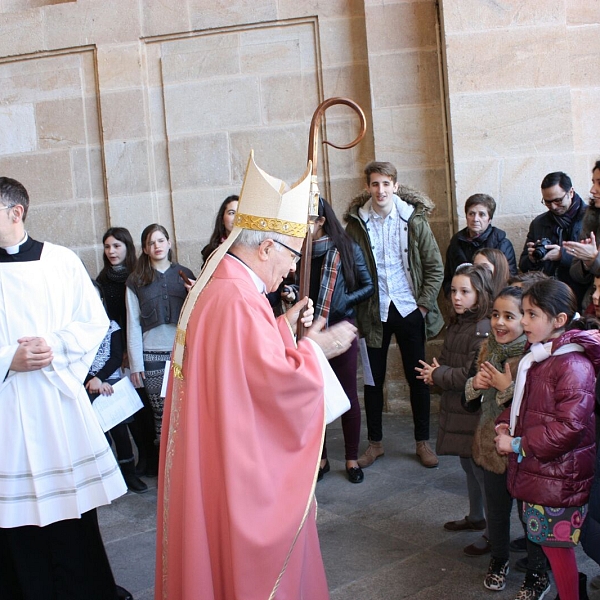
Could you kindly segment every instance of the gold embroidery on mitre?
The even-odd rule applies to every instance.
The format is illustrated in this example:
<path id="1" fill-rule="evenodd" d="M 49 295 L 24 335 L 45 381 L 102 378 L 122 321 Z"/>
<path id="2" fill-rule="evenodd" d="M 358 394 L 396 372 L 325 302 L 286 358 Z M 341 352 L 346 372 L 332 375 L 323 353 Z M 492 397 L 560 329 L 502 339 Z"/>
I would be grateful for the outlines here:
<path id="1" fill-rule="evenodd" d="M 244 229 L 274 232 L 294 237 L 298 237 L 302 238 L 306 236 L 307 228 L 307 224 L 298 223 L 274 218 L 268 218 L 245 214 L 237 212 L 235 218 L 235 225 Z"/>

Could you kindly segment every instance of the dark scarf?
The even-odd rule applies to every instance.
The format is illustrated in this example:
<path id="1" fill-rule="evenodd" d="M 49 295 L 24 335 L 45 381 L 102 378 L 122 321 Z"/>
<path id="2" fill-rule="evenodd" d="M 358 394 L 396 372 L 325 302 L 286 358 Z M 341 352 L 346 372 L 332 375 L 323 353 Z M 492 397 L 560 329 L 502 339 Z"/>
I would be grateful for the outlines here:
<path id="1" fill-rule="evenodd" d="M 557 225 L 556 234 L 558 241 L 558 245 L 562 244 L 563 238 L 563 233 L 570 232 L 572 226 L 582 206 L 582 199 L 575 192 L 571 205 L 565 214 L 561 215 L 557 215 L 552 212 L 550 213 L 552 218 Z"/>
<path id="2" fill-rule="evenodd" d="M 112 266 L 106 269 L 106 276 L 109 281 L 116 283 L 125 283 L 129 274 L 125 265 L 121 264 L 122 265 Z"/>

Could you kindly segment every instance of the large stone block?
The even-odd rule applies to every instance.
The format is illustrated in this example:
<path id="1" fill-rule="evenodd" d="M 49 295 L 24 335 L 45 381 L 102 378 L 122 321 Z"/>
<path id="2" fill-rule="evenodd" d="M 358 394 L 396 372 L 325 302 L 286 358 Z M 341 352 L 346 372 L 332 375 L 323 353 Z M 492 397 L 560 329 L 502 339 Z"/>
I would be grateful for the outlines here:
<path id="1" fill-rule="evenodd" d="M 227 0 L 188 0 L 191 30 L 199 30 L 250 23 L 259 23 L 267 21 L 274 21 L 277 17 L 277 0 L 238 0 L 234 2 Z"/>
<path id="2" fill-rule="evenodd" d="M 40 149 L 45 149 L 59 147 L 67 147 L 89 143 L 99 143 L 97 116 L 97 112 L 93 116 L 94 123 L 91 128 L 86 127 L 84 112 L 84 100 L 80 98 L 65 99 L 42 102 L 36 104 L 35 109 L 38 142 Z M 93 101 L 91 107 L 95 106 L 95 98 Z"/>
<path id="3" fill-rule="evenodd" d="M 95 237 L 96 231 L 94 225 L 94 210 L 88 201 L 56 204 L 51 206 L 46 205 L 36 206 L 34 197 L 32 199 L 31 211 L 27 220 L 28 229 L 32 227 L 32 237 L 38 236 L 38 230 L 42 235 L 42 239 L 58 244 L 70 247 L 84 247 L 93 245 L 97 243 Z"/>
<path id="4" fill-rule="evenodd" d="M 429 51 L 412 51 L 374 56 L 370 56 L 372 100 L 373 109 L 404 105 L 427 104 L 438 104 L 441 99 L 439 83 L 439 68 L 437 50 Z"/>
<path id="5" fill-rule="evenodd" d="M 120 226 L 129 229 L 138 250 L 140 246 L 140 237 L 141 233 L 146 226 L 152 223 L 157 222 L 163 224 L 169 231 L 171 223 L 161 223 L 157 197 L 153 194 L 146 193 L 132 196 L 115 197 L 110 199 L 109 211 L 110 213 L 110 226 Z"/>
<path id="6" fill-rule="evenodd" d="M 583 0 L 569 0 L 565 2 L 566 15 L 567 25 L 597 25 L 600 21 L 600 5 L 597 1 Z"/>
<path id="7" fill-rule="evenodd" d="M 138 194 L 150 192 L 151 188 L 148 166 L 148 143 L 145 139 L 140 141 L 114 141 L 105 143 L 105 154 L 106 174 L 109 197 L 116 196 L 133 196 Z"/>
<path id="8" fill-rule="evenodd" d="M 21 12 L 0 14 L 0 31 L 3 33 L 0 36 L 0 56 L 13 56 L 37 52 L 46 49 L 43 30 L 43 12 L 35 10 L 26 10 Z"/>
<path id="9" fill-rule="evenodd" d="M 218 133 L 170 139 L 168 143 L 171 184 L 173 190 L 180 190 L 189 188 L 206 187 L 214 185 L 220 186 L 230 184 L 229 149 L 227 133 Z"/>
<path id="10" fill-rule="evenodd" d="M 97 64 L 99 83 L 103 93 L 107 91 L 118 90 L 126 88 L 139 88 L 142 82 L 141 74 L 142 62 L 140 52 L 140 45 L 137 41 L 132 43 L 113 45 L 101 45 L 97 50 Z"/>
<path id="11" fill-rule="evenodd" d="M 278 0 L 278 18 L 283 19 L 300 18 L 298 17 L 318 15 L 319 19 L 335 17 L 341 17 L 364 16 L 364 0 Z"/>
<path id="12" fill-rule="evenodd" d="M 367 51 L 365 21 L 364 17 L 360 17 L 323 19 L 319 22 L 322 66 L 325 68 L 363 61 L 367 60 Z"/>
<path id="13" fill-rule="evenodd" d="M 437 14 L 435 2 L 429 0 L 424 2 L 387 4 L 370 6 L 365 11 L 368 46 L 369 54 L 373 54 L 396 51 L 402 49 L 417 49 L 437 46 L 436 33 Z"/>
<path id="14" fill-rule="evenodd" d="M 404 168 L 425 167 L 444 163 L 444 151 L 443 108 L 439 105 L 420 105 L 416 106 L 387 109 L 374 109 L 372 115 L 377 156 L 394 154 L 396 163 Z"/>
<path id="15" fill-rule="evenodd" d="M 491 195 L 496 201 L 497 205 L 497 213 L 505 213 L 506 211 L 500 197 L 501 175 L 501 171 L 502 163 L 500 159 L 489 158 L 484 160 L 474 160 L 454 162 L 454 172 L 456 196 L 456 208 L 455 215 L 460 218 L 464 218 L 464 204 L 468 197 L 476 193 L 483 193 Z"/>
<path id="16" fill-rule="evenodd" d="M 37 141 L 35 111 L 35 107 L 30 104 L 13 104 L 6 106 L 0 106 L 0 131 L 3 133 L 0 136 L 0 155 L 8 155 L 37 150 Z"/>
<path id="17" fill-rule="evenodd" d="M 494 158 L 505 156 L 535 156 L 545 153 L 556 154 L 573 150 L 571 103 L 569 87 L 559 87 L 501 92 L 455 95 L 450 98 L 451 117 L 454 145 L 454 159 L 459 162 L 473 159 Z"/>
<path id="18" fill-rule="evenodd" d="M 0 63 L 0 104 L 15 104 L 32 103 L 67 98 L 80 97 L 84 87 L 83 72 L 87 66 L 86 55 L 91 57 L 91 53 L 84 53 L 76 52 L 69 55 L 52 55 L 29 60 L 16 60 L 12 62 Z"/>
<path id="19" fill-rule="evenodd" d="M 284 40 L 272 40 L 265 35 L 260 43 L 256 43 L 248 44 L 244 43 L 245 37 L 241 36 L 242 43 L 240 49 L 240 64 L 242 73 L 254 74 L 255 73 L 263 73 L 270 74 L 274 72 L 296 72 L 300 71 L 302 63 L 301 58 L 300 45 L 298 39 Z"/>
<path id="20" fill-rule="evenodd" d="M 571 91 L 572 102 L 573 128 L 574 146 L 576 152 L 584 152 L 596 154 L 600 154 L 600 148 L 598 143 L 600 132 L 600 124 L 599 119 L 595 118 L 595 112 L 598 108 L 600 100 L 600 87 L 579 89 Z"/>
<path id="21" fill-rule="evenodd" d="M 99 146 L 86 146 L 86 147 L 71 148 L 71 153 L 72 173 L 74 185 L 74 194 L 76 199 L 102 198 L 106 198 L 106 194 L 104 182 L 104 164 L 101 150 Z"/>
<path id="22" fill-rule="evenodd" d="M 100 2 L 93 0 L 81 0 L 77 2 L 45 7 L 43 10 L 42 29 L 47 49 L 54 49 L 84 46 L 91 44 L 97 45 L 130 42 L 139 38 L 141 33 L 140 12 L 139 2 L 135 0 L 104 0 Z"/>
<path id="23" fill-rule="evenodd" d="M 572 87 L 597 87 L 598 83 L 595 76 L 597 68 L 597 58 L 600 53 L 600 24 L 596 24 L 592 26 L 578 27 L 568 27 L 567 32 L 569 51 L 570 83 Z"/>
<path id="24" fill-rule="evenodd" d="M 164 87 L 168 136 L 173 136 L 247 127 L 260 125 L 259 80 L 255 77 L 236 77 L 223 80 L 201 81 Z"/>
<path id="25" fill-rule="evenodd" d="M 442 0 L 440 4 L 443 15 L 444 29 L 447 33 L 475 30 L 485 30 L 499 28 L 525 26 L 556 25 L 565 23 L 565 0 L 547 0 L 543 2 L 516 0 L 504 0 L 500 2 L 483 2 L 479 0 Z"/>
<path id="26" fill-rule="evenodd" d="M 448 85 L 450 94 L 469 92 L 507 90 L 525 88 L 555 87 L 569 84 L 569 52 L 565 27 L 561 25 L 548 27 L 495 29 L 478 32 L 472 31 L 446 36 L 448 75 Z"/>
<path id="27" fill-rule="evenodd" d="M 0 157 L 0 171 L 3 175 L 16 179 L 22 183 L 28 191 L 32 204 L 40 205 L 44 204 L 70 201 L 73 197 L 73 191 L 70 155 L 68 149 L 59 149 L 51 151 L 29 153 Z"/>
<path id="28" fill-rule="evenodd" d="M 500 192 L 503 214 L 521 215 L 526 214 L 539 214 L 546 211 L 546 207 L 541 203 L 541 182 L 545 175 L 551 172 L 563 171 L 569 174 L 572 170 L 574 165 L 574 157 L 571 151 L 561 154 L 557 153 L 544 155 L 505 158 L 502 165 L 502 186 Z"/>
<path id="29" fill-rule="evenodd" d="M 306 169 L 307 160 L 308 125 L 300 124 L 281 127 L 266 127 L 245 131 L 231 132 L 230 137 L 232 184 L 242 183 L 251 149 L 255 150 L 255 160 L 258 166 L 266 172 L 291 184 L 298 180 Z"/>
<path id="30" fill-rule="evenodd" d="M 371 93 L 369 82 L 370 73 L 367 62 L 362 62 L 349 65 L 326 68 L 322 72 L 324 95 L 325 98 L 336 97 L 346 97 L 351 99 L 358 103 L 366 114 L 367 119 L 370 119 Z M 347 109 L 339 108 L 336 113 L 340 115 Z"/>
<path id="31" fill-rule="evenodd" d="M 178 241 L 187 240 L 194 240 L 198 246 L 197 253 L 200 257 L 200 251 L 208 241 L 212 233 L 216 214 L 221 202 L 226 196 L 222 192 L 211 187 L 206 187 L 202 189 L 174 191 L 172 196 L 174 220 Z"/>
<path id="32" fill-rule="evenodd" d="M 193 81 L 213 78 L 217 72 L 219 77 L 240 74 L 240 35 L 237 31 L 224 33 L 204 35 L 161 43 L 162 57 L 162 71 L 165 84 Z"/>
<path id="33" fill-rule="evenodd" d="M 309 90 L 305 90 L 304 77 L 299 73 L 286 74 L 263 77 L 260 85 L 262 121 L 267 124 L 290 122 L 302 120 L 304 116 L 304 94 Z M 316 98 L 316 86 L 312 91 L 312 97 Z M 308 81 L 314 81 L 309 76 Z"/>
<path id="34" fill-rule="evenodd" d="M 102 130 L 106 141 L 122 139 L 128 140 L 145 137 L 147 132 L 144 99 L 144 91 L 140 89 L 127 89 L 129 90 L 114 91 L 102 93 L 101 97 L 102 113 Z"/>
<path id="35" fill-rule="evenodd" d="M 165 2 L 162 0 L 144 0 L 141 4 L 141 23 L 142 35 L 145 37 L 156 36 L 181 32 L 187 32 L 191 30 L 187 2 Z"/>

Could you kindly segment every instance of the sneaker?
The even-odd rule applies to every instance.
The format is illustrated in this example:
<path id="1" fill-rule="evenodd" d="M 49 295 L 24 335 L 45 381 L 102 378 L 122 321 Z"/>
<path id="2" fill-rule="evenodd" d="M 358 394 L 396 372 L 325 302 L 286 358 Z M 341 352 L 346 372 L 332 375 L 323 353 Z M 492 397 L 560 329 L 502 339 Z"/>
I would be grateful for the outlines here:
<path id="1" fill-rule="evenodd" d="M 545 573 L 541 574 L 534 571 L 528 571 L 526 575 L 525 580 L 514 600 L 540 600 L 545 597 L 550 589 L 550 581 L 548 575 Z"/>
<path id="2" fill-rule="evenodd" d="M 437 456 L 433 450 L 432 450 L 427 441 L 417 441 L 416 444 L 416 453 L 422 465 L 427 468 L 433 468 L 437 467 L 439 462 Z"/>
<path id="3" fill-rule="evenodd" d="M 484 585 L 487 589 L 495 591 L 500 591 L 504 589 L 506 585 L 506 577 L 509 572 L 509 561 L 492 557 L 490 561 L 487 574 L 484 580 Z"/>

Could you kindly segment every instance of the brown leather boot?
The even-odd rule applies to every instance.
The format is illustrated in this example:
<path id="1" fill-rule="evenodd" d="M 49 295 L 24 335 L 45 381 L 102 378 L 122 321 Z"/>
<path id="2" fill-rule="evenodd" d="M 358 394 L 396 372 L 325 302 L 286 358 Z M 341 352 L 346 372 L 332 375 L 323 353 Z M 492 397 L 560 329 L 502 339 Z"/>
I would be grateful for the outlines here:
<path id="1" fill-rule="evenodd" d="M 364 454 L 357 460 L 359 467 L 364 468 L 368 467 L 374 463 L 376 459 L 384 455 L 384 451 L 382 441 L 377 442 L 369 441 L 369 444 Z"/>
<path id="2" fill-rule="evenodd" d="M 416 453 L 421 463 L 424 467 L 431 468 L 437 467 L 439 463 L 438 458 L 434 451 L 432 450 L 427 441 L 420 441 L 416 443 Z"/>

